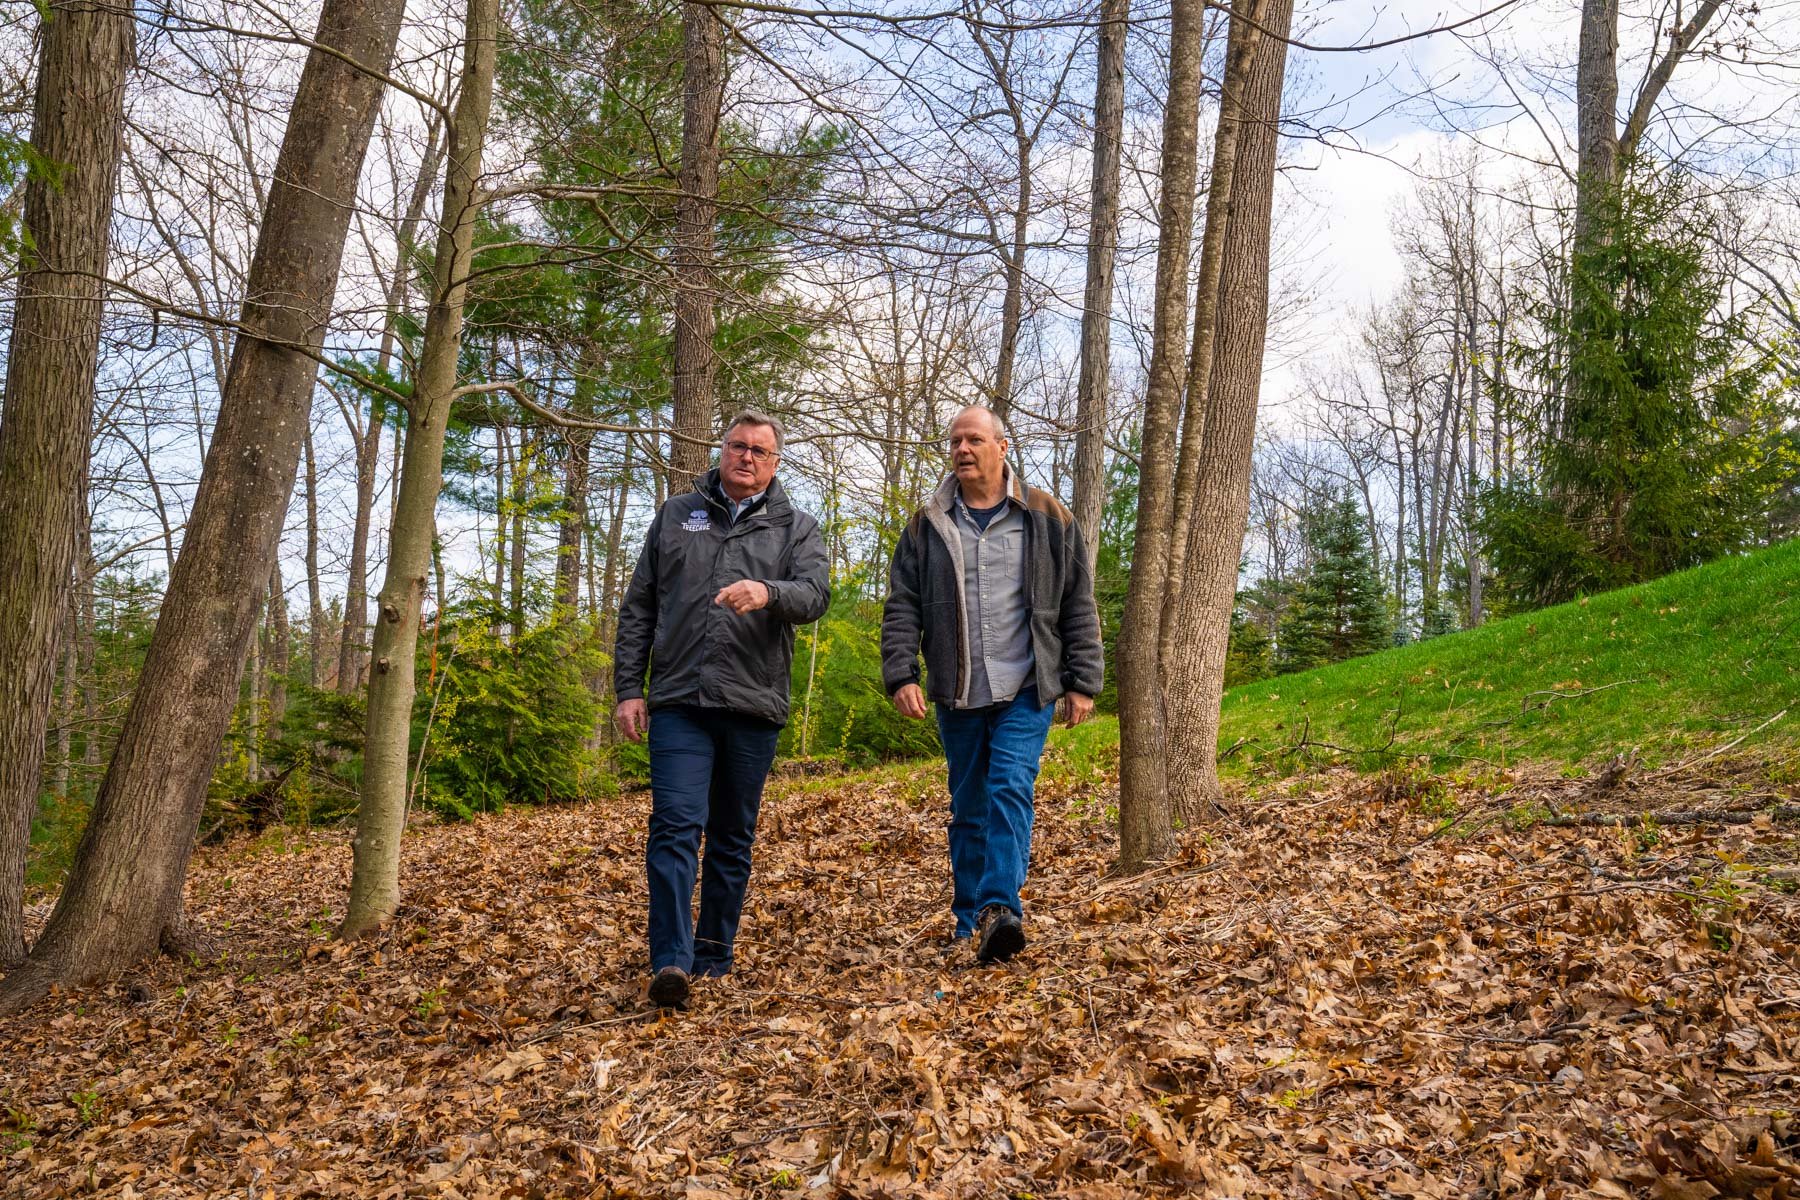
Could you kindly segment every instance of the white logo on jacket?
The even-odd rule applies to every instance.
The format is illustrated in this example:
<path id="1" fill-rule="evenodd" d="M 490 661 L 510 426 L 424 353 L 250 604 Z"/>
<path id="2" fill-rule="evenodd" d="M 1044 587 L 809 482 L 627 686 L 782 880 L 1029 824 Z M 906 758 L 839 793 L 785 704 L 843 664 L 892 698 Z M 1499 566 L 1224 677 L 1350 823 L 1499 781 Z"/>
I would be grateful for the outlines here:
<path id="1" fill-rule="evenodd" d="M 695 532 L 710 530 L 710 523 L 708 513 L 703 509 L 698 509 L 690 512 L 689 519 L 680 526 L 686 531 Z"/>

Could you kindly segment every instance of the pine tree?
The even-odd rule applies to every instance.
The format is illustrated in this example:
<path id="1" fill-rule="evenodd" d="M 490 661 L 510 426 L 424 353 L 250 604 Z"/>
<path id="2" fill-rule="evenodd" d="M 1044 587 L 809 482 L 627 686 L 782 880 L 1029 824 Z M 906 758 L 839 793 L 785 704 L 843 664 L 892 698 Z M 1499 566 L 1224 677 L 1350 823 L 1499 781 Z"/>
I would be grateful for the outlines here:
<path id="1" fill-rule="evenodd" d="M 1712 247 L 1713 211 L 1678 174 L 1656 175 L 1640 168 L 1593 217 L 1602 235 L 1570 267 L 1571 303 L 1540 303 L 1532 310 L 1543 328 L 1538 342 L 1512 347 L 1513 356 L 1546 399 L 1538 409 L 1528 393 L 1515 397 L 1520 419 L 1540 422 L 1547 431 L 1534 475 L 1483 495 L 1481 528 L 1499 583 L 1512 600 L 1527 605 L 1548 604 L 1661 576 L 1755 543 L 1766 534 L 1782 482 L 1793 473 L 1792 449 L 1783 443 L 1784 413 L 1775 357 L 1751 336 L 1749 314 L 1728 312 L 1730 275 Z"/>
<path id="2" fill-rule="evenodd" d="M 1297 671 L 1375 651 L 1388 644 L 1389 632 L 1383 593 L 1373 568 L 1369 535 L 1363 515 L 1352 498 L 1344 497 L 1327 501 L 1307 517 L 1304 530 L 1312 562 L 1279 626 L 1277 662 L 1281 672 Z"/>

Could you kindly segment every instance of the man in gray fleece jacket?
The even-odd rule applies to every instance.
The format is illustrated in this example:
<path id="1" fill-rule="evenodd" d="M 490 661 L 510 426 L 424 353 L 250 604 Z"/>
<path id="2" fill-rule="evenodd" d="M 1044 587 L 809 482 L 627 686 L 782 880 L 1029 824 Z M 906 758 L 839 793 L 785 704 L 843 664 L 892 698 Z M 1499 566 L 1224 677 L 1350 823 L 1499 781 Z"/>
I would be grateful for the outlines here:
<path id="1" fill-rule="evenodd" d="M 1099 622 L 1080 532 L 1068 510 L 1050 494 L 1023 485 L 1006 461 L 1006 429 L 991 410 L 973 406 L 962 411 L 949 429 L 952 473 L 906 525 L 893 555 L 882 633 L 884 688 L 901 714 L 923 719 L 928 697 L 935 705 L 951 789 L 950 849 L 956 938 L 978 936 L 977 957 L 984 962 L 1008 960 L 1025 945 L 1019 894 L 1029 862 L 1035 781 L 1057 700 L 1065 698 L 1071 724 L 1085 720 L 1102 685 L 1103 659 Z"/>

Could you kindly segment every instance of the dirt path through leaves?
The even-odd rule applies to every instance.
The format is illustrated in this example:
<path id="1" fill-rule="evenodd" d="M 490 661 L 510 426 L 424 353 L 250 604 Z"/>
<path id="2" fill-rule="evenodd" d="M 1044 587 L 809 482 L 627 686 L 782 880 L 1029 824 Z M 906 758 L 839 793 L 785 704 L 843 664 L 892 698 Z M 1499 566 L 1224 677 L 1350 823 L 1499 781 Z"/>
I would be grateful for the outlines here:
<path id="1" fill-rule="evenodd" d="M 701 990 L 692 1012 L 662 1018 L 642 1006 L 643 796 L 421 829 L 405 849 L 409 905 L 387 936 L 345 947 L 326 940 L 347 891 L 349 847 L 341 834 L 284 835 L 199 856 L 189 905 L 230 949 L 223 964 L 156 971 L 106 991 L 60 999 L 0 1028 L 0 1195 L 12 1196 L 1128 1196 L 1799 1196 L 1800 899 L 1756 863 L 1796 860 L 1791 826 L 1646 831 L 1485 825 L 1470 837 L 1427 836 L 1440 822 L 1345 775 L 1239 807 L 1238 819 L 1190 838 L 1183 859 L 1137 881 L 1105 877 L 1113 846 L 1091 795 L 1041 799 L 1025 956 L 1007 968 L 973 969 L 966 946 L 950 948 L 942 781 L 930 769 L 855 782 L 788 780 L 770 794 L 735 976 Z"/>

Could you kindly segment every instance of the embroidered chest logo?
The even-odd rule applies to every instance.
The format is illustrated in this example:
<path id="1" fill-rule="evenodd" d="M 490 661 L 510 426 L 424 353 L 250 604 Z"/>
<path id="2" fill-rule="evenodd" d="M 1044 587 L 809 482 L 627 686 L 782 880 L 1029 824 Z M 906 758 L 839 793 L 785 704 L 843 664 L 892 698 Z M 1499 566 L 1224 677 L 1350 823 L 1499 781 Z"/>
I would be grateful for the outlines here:
<path id="1" fill-rule="evenodd" d="M 703 508 L 691 511 L 688 520 L 684 522 L 681 527 L 686 531 L 693 532 L 705 531 L 711 529 L 708 514 Z"/>

